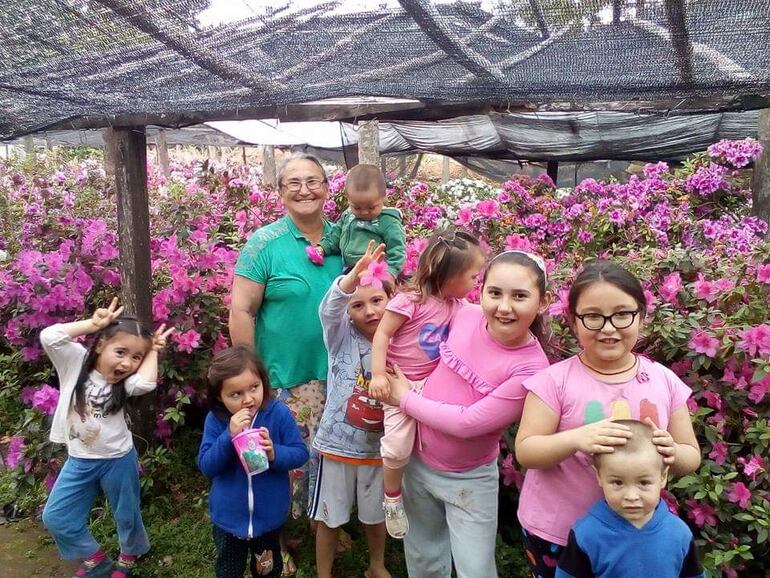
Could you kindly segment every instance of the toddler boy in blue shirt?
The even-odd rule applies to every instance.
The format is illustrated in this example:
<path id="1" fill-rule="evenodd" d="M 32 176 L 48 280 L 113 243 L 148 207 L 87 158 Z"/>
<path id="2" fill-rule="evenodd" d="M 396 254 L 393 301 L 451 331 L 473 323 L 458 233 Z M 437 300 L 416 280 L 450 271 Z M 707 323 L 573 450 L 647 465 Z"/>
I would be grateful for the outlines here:
<path id="1" fill-rule="evenodd" d="M 587 515 L 580 519 L 571 530 L 567 545 L 560 556 L 555 578 L 706 578 L 699 559 L 691 530 L 682 520 L 670 512 L 660 496 L 661 489 L 665 487 L 668 470 L 652 441 L 652 427 L 635 420 L 617 420 L 632 429 L 632 436 L 624 446 L 616 446 L 613 453 L 593 455 L 598 481 L 606 497 L 592 506 Z"/>

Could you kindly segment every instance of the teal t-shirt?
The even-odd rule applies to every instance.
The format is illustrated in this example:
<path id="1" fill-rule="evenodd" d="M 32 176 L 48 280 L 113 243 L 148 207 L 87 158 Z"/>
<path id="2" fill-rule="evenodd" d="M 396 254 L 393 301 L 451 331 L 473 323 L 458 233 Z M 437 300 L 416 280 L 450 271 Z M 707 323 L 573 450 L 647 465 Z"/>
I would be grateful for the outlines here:
<path id="1" fill-rule="evenodd" d="M 264 295 L 255 323 L 255 341 L 257 349 L 267 368 L 272 388 L 288 388 L 316 379 L 325 380 L 327 376 L 327 353 L 323 342 L 322 329 L 318 313 L 320 303 L 332 282 L 343 270 L 340 256 L 328 256 L 323 266 L 314 265 L 307 257 L 305 250 L 309 243 L 288 215 L 254 232 L 240 253 L 234 273 L 265 286 Z M 331 224 L 325 223 L 324 234 L 328 233 Z"/>

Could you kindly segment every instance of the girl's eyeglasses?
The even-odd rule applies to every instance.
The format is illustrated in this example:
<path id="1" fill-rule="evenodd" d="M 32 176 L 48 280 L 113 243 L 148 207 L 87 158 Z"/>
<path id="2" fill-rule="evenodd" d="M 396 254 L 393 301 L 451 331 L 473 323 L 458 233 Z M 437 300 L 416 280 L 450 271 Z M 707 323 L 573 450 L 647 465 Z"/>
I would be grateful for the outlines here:
<path id="1" fill-rule="evenodd" d="M 311 178 L 306 180 L 290 180 L 282 184 L 283 188 L 290 192 L 295 193 L 299 192 L 304 184 L 310 192 L 317 192 L 321 190 L 323 186 L 327 181 L 324 179 Z"/>
<path id="2" fill-rule="evenodd" d="M 630 327 L 639 313 L 639 309 L 634 311 L 618 311 L 608 316 L 596 313 L 578 314 L 574 316 L 579 319 L 584 327 L 591 331 L 597 331 L 602 330 L 608 321 L 615 329 L 624 329 Z"/>

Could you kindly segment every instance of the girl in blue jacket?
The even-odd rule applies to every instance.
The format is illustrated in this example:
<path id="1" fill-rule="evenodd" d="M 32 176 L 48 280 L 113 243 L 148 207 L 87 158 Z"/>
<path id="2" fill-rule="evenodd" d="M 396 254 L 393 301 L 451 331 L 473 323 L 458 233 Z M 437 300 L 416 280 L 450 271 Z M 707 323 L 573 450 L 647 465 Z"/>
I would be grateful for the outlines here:
<path id="1" fill-rule="evenodd" d="M 216 354 L 208 371 L 208 394 L 211 410 L 206 419 L 197 463 L 203 474 L 212 481 L 209 508 L 217 554 L 215 569 L 217 578 L 242 578 L 250 557 L 251 577 L 279 577 L 282 571 L 279 539 L 279 531 L 289 512 L 289 471 L 298 468 L 308 460 L 308 451 L 290 410 L 281 402 L 272 398 L 267 371 L 252 349 L 239 344 Z M 270 469 L 257 475 L 247 476 L 232 445 L 232 437 L 249 428 L 261 428 L 263 450 L 267 453 Z"/>

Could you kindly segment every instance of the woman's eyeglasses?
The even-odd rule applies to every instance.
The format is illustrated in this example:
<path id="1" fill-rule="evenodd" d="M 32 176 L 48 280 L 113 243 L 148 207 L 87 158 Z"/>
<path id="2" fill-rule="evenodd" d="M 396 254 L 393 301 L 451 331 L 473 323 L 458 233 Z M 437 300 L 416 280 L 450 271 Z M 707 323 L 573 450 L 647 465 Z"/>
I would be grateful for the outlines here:
<path id="1" fill-rule="evenodd" d="M 324 179 L 311 178 L 306 180 L 290 180 L 283 183 L 282 187 L 293 194 L 301 191 L 303 184 L 305 185 L 310 192 L 317 192 L 321 190 L 323 186 L 327 181 Z"/>
<path id="2" fill-rule="evenodd" d="M 608 316 L 596 313 L 578 314 L 574 316 L 579 319 L 584 327 L 591 331 L 597 331 L 602 330 L 608 321 L 616 329 L 624 329 L 630 327 L 639 313 L 639 309 L 634 311 L 618 311 Z"/>

